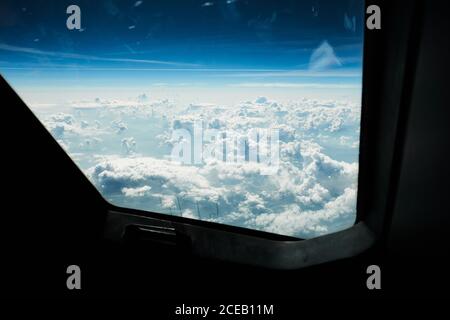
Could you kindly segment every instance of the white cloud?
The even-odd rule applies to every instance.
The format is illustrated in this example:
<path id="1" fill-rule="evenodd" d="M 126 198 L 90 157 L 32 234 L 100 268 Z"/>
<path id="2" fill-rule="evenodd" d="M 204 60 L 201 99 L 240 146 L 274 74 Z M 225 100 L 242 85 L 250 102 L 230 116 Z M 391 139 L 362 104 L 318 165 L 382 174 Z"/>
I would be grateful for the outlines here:
<path id="1" fill-rule="evenodd" d="M 127 187 L 122 188 L 121 192 L 127 197 L 135 198 L 136 197 L 143 197 L 148 195 L 150 190 L 151 190 L 151 187 L 147 186 L 141 186 L 143 187 L 133 188 L 125 188 Z"/>
<path id="2" fill-rule="evenodd" d="M 71 102 L 72 112 L 50 114 L 45 122 L 62 143 L 69 147 L 69 153 L 77 155 L 76 160 L 103 194 L 117 205 L 239 226 L 305 238 L 309 238 L 350 227 L 355 219 L 358 164 L 339 160 L 330 146 L 344 148 L 346 154 L 357 155 L 358 151 L 353 146 L 358 140 L 360 109 L 358 105 L 346 102 L 313 100 L 305 99 L 283 103 L 278 102 L 266 97 L 252 97 L 249 101 L 227 106 L 201 102 L 180 104 L 164 101 L 153 101 L 136 97 L 125 100 L 100 100 Z M 245 135 L 249 129 L 262 128 L 278 129 L 280 133 L 280 163 L 276 172 L 268 177 L 260 174 L 269 167 L 263 163 L 226 163 L 210 158 L 201 166 L 184 166 L 170 161 L 165 156 L 170 155 L 172 130 L 179 128 L 191 130 L 193 123 L 200 120 L 205 122 L 205 127 L 234 132 L 238 135 Z M 101 135 L 101 141 L 93 141 Z"/>
<path id="3" fill-rule="evenodd" d="M 66 134 L 79 135 L 84 136 L 88 136 L 94 129 L 90 129 L 86 126 L 86 122 L 82 121 L 78 123 L 73 115 L 60 112 L 49 116 L 48 118 L 43 121 L 46 126 L 56 139 L 63 139 Z"/>
<path id="4" fill-rule="evenodd" d="M 268 102 L 268 99 L 265 97 L 258 97 L 255 102 L 258 104 L 264 104 Z"/>
<path id="5" fill-rule="evenodd" d="M 122 146 L 125 152 L 125 154 L 129 155 L 135 153 L 136 151 L 136 142 L 134 138 L 132 137 L 128 138 L 126 138 L 122 139 Z"/>
<path id="6" fill-rule="evenodd" d="M 354 217 L 356 198 L 356 190 L 353 188 L 346 188 L 343 194 L 331 201 L 325 204 L 324 208 L 316 211 L 302 211 L 299 206 L 294 204 L 286 206 L 284 211 L 270 214 L 262 214 L 258 216 L 252 221 L 246 225 L 254 227 L 270 232 L 281 234 L 294 235 L 298 235 L 305 238 L 315 237 L 329 233 L 339 231 L 346 227 L 349 227 L 354 221 Z"/>
<path id="7" fill-rule="evenodd" d="M 327 41 L 324 41 L 319 47 L 315 49 L 310 58 L 309 69 L 312 70 L 323 70 L 335 67 L 341 66 L 342 64 L 338 57 L 337 57 L 333 48 Z"/>
<path id="8" fill-rule="evenodd" d="M 43 56 L 61 58 L 83 60 L 105 61 L 110 62 L 124 62 L 144 64 L 168 65 L 173 66 L 195 67 L 200 65 L 196 64 L 170 61 L 143 59 L 117 58 L 108 58 L 97 56 L 88 55 L 75 53 L 59 52 L 42 50 L 34 48 L 14 46 L 3 43 L 0 43 L 0 50 L 21 53 Z M 134 29 L 135 26 L 130 26 L 129 28 Z"/>
<path id="9" fill-rule="evenodd" d="M 93 182 L 106 194 L 114 195 L 120 192 L 129 196 L 135 194 L 134 190 L 152 190 L 146 196 L 140 209 L 167 212 L 198 218 L 289 235 L 304 237 L 311 237 L 335 230 L 333 226 L 341 223 L 345 228 L 354 216 L 356 202 L 352 196 L 355 192 L 354 184 L 357 176 L 357 165 L 335 161 L 319 152 L 316 145 L 305 143 L 302 149 L 303 157 L 303 168 L 298 168 L 290 158 L 285 158 L 277 176 L 260 176 L 261 165 L 253 163 L 231 164 L 213 160 L 202 167 L 183 166 L 170 161 L 151 158 L 122 158 L 105 160 L 89 170 L 89 175 Z M 146 207 L 151 202 L 160 204 Z"/>

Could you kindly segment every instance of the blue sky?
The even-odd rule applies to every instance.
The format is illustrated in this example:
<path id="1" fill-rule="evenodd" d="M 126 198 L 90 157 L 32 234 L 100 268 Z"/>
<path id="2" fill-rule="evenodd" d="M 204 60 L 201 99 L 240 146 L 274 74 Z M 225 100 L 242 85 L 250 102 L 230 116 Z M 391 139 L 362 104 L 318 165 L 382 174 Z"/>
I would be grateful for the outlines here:
<path id="1" fill-rule="evenodd" d="M 63 85 L 67 87 L 85 85 L 131 86 L 144 83 L 149 85 L 168 84 L 173 86 L 189 84 L 204 87 L 216 86 L 253 87 L 263 83 L 266 87 L 279 87 L 285 84 L 288 88 L 312 86 L 316 88 L 327 85 L 333 88 L 360 86 L 361 76 L 363 32 L 363 1 L 226 0 L 214 1 L 180 0 L 148 1 L 16 1 L 5 0 L 0 5 L 0 71 L 13 85 L 29 87 Z M 71 4 L 79 4 L 82 14 L 82 31 L 69 31 L 66 27 L 66 7 Z"/>

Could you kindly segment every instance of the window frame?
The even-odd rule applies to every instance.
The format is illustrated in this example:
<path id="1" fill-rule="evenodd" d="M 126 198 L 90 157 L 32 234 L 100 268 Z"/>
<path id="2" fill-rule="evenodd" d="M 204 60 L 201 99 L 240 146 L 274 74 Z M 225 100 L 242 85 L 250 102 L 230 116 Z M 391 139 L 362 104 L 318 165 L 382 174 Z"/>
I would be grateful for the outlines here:
<path id="1" fill-rule="evenodd" d="M 295 269 L 355 256 L 373 246 L 375 242 L 383 239 L 390 220 L 389 216 L 395 200 L 395 187 L 400 168 L 399 164 L 402 147 L 401 138 L 404 132 L 403 120 L 407 115 L 407 99 L 411 89 L 410 83 L 414 73 L 414 62 L 417 57 L 420 26 L 417 22 L 422 14 L 420 7 L 421 0 L 412 1 L 407 4 L 396 1 L 366 1 L 365 7 L 372 4 L 378 4 L 383 11 L 382 30 L 365 30 L 360 145 L 357 205 L 357 216 L 355 224 L 349 229 L 315 238 L 306 240 L 221 224 L 118 207 L 108 203 L 108 212 L 105 228 L 105 239 L 124 241 L 130 227 L 135 227 L 139 240 L 157 241 L 163 239 L 165 243 L 183 248 L 199 256 L 275 269 Z"/>

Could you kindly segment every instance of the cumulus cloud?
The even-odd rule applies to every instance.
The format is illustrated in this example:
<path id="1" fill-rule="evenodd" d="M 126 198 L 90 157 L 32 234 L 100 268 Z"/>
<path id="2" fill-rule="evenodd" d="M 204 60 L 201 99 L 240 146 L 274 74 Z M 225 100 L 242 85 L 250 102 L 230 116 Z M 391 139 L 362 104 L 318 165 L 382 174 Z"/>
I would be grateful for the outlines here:
<path id="1" fill-rule="evenodd" d="M 46 119 L 44 119 L 44 123 L 49 130 L 56 139 L 62 139 L 68 134 L 79 135 L 83 135 L 87 132 L 84 129 L 87 127 L 84 121 L 78 123 L 73 115 L 61 112 L 51 115 Z"/>
<path id="2" fill-rule="evenodd" d="M 122 139 L 122 146 L 124 150 L 126 155 L 133 154 L 136 150 L 136 142 L 134 138 L 132 137 L 128 138 L 126 138 Z"/>
<path id="3" fill-rule="evenodd" d="M 253 163 L 231 164 L 213 160 L 202 167 L 185 166 L 169 161 L 147 157 L 141 158 L 125 158 L 109 159 L 101 162 L 89 170 L 89 177 L 105 194 L 114 195 L 121 193 L 128 197 L 142 194 L 143 189 L 146 193 L 145 201 L 140 205 L 140 209 L 149 210 L 148 203 L 154 203 L 152 210 L 175 214 L 273 232 L 307 238 L 338 230 L 349 225 L 354 217 L 357 169 L 357 165 L 333 160 L 320 152 L 318 146 L 313 143 L 298 147 L 304 160 L 300 166 L 286 156 L 277 175 L 263 177 L 260 173 L 262 164 Z"/>
<path id="4" fill-rule="evenodd" d="M 70 112 L 49 114 L 44 122 L 60 143 L 64 145 L 104 196 L 116 205 L 233 225 L 305 238 L 309 238 L 344 229 L 352 225 L 355 219 L 358 166 L 356 162 L 341 158 L 342 154 L 349 155 L 357 159 L 359 137 L 360 106 L 347 102 L 304 99 L 283 103 L 277 102 L 268 97 L 253 97 L 244 102 L 227 106 L 209 103 L 194 103 L 178 104 L 165 100 L 156 102 L 143 95 L 125 100 L 105 100 L 100 98 L 90 101 L 75 101 L 70 104 Z M 182 165 L 169 160 L 174 142 L 172 136 L 173 130 L 184 129 L 191 133 L 195 122 L 200 122 L 204 128 L 234 134 L 206 142 L 206 145 L 216 147 L 231 139 L 243 137 L 252 129 L 264 129 L 277 130 L 279 134 L 279 165 L 271 175 L 263 175 L 270 165 L 263 162 L 224 162 L 216 157 L 205 158 L 201 165 Z M 248 140 L 249 145 L 255 142 Z"/>
<path id="5" fill-rule="evenodd" d="M 263 104 L 267 103 L 268 99 L 265 97 L 258 97 L 255 102 L 258 104 Z"/>
<path id="6" fill-rule="evenodd" d="M 127 197 L 135 198 L 136 197 L 143 197 L 149 194 L 149 192 L 151 189 L 151 187 L 149 186 L 144 185 L 144 186 L 136 188 L 127 188 L 125 187 L 121 189 L 121 192 Z"/>

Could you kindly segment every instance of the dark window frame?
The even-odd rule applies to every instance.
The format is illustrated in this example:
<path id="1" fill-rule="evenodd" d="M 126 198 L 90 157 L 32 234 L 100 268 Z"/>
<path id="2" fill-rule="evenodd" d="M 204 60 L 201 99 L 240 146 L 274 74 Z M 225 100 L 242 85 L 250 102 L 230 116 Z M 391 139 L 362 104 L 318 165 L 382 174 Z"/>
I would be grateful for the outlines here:
<path id="1" fill-rule="evenodd" d="M 421 12 L 421 0 L 406 3 L 397 1 L 366 1 L 366 7 L 372 4 L 378 4 L 382 10 L 382 30 L 365 31 L 364 50 L 362 105 L 357 207 L 357 218 L 354 226 L 342 231 L 306 240 L 209 222 L 123 208 L 108 204 L 109 208 L 105 229 L 106 239 L 125 241 L 133 233 L 132 239 L 139 241 L 150 240 L 180 247 L 200 256 L 276 269 L 295 269 L 358 255 L 368 249 L 377 241 L 383 239 L 389 224 L 391 211 L 395 200 L 396 182 L 400 168 L 402 145 L 402 138 L 405 128 L 402 124 L 407 116 L 408 103 L 418 50 Z"/>
<path id="2" fill-rule="evenodd" d="M 130 243 L 140 243 L 155 242 L 165 245 L 173 246 L 200 256 L 234 262 L 279 269 L 295 269 L 354 256 L 366 250 L 376 242 L 383 241 L 386 237 L 395 203 L 397 184 L 402 159 L 403 145 L 406 127 L 405 122 L 409 112 L 409 104 L 415 73 L 415 66 L 419 50 L 423 0 L 416 0 L 405 3 L 399 0 L 389 1 L 366 1 L 366 5 L 377 4 L 382 8 L 382 30 L 365 31 L 360 149 L 357 208 L 357 217 L 355 225 L 349 229 L 315 238 L 306 240 L 221 224 L 119 207 L 113 205 L 105 200 L 97 190 L 107 212 L 104 228 L 104 237 L 109 240 Z M 88 179 L 79 171 L 82 178 Z"/>

